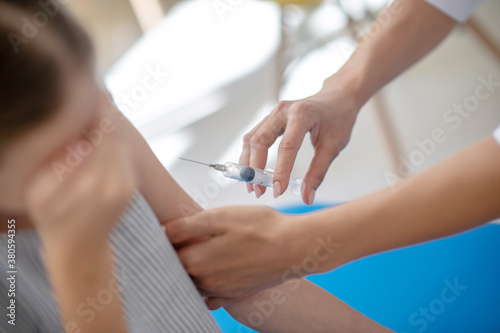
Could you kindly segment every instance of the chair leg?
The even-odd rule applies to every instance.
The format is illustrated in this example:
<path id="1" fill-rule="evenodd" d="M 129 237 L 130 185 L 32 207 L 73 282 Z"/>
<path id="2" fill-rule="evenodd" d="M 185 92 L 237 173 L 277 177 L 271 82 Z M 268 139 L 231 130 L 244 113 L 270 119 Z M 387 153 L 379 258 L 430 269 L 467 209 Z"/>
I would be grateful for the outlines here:
<path id="1" fill-rule="evenodd" d="M 376 117 L 378 121 L 383 137 L 384 143 L 388 150 L 393 170 L 396 172 L 398 168 L 399 158 L 403 151 L 400 144 L 396 129 L 388 113 L 386 105 L 384 96 L 382 90 L 372 97 L 371 103 L 375 109 Z M 406 175 L 399 175 L 400 177 L 404 177 Z"/>

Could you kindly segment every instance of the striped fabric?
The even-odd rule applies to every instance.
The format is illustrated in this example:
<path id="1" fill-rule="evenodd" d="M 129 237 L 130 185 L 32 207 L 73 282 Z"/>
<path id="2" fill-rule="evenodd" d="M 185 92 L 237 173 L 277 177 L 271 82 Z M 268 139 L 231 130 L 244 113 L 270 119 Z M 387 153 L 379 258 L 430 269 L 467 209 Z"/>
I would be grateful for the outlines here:
<path id="1" fill-rule="evenodd" d="M 183 268 L 173 248 L 161 228 L 158 220 L 142 195 L 136 194 L 132 202 L 111 234 L 110 239 L 115 256 L 115 274 L 121 295 L 129 331 L 134 333 L 165 332 L 221 332 L 189 277 Z M 16 280 L 16 326 L 9 325 L 7 316 L 8 296 L 6 235 L 1 233 L 0 244 L 0 305 L 2 313 L 0 317 L 0 332 L 15 332 L 26 333 L 37 332 L 50 333 L 63 332 L 56 305 L 39 252 L 39 238 L 35 230 L 23 230 L 16 234 L 16 255 L 17 273 Z M 96 303 L 87 303 L 89 299 L 83 301 L 77 312 L 82 318 L 90 320 L 100 306 L 104 306 L 116 289 L 110 287 L 110 291 L 104 290 L 97 295 L 89 295 Z"/>

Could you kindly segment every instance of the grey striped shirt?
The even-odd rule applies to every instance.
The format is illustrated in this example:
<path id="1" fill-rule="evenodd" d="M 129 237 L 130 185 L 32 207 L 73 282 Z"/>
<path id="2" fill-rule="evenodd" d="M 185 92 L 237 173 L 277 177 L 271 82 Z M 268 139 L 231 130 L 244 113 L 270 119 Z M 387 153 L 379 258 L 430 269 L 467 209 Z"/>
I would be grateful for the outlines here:
<path id="1" fill-rule="evenodd" d="M 115 256 L 115 274 L 118 286 L 110 286 L 109 290 L 102 290 L 96 295 L 90 295 L 75 311 L 88 321 L 120 291 L 129 331 L 134 333 L 165 332 L 221 332 L 209 312 L 191 280 L 183 268 L 173 248 L 164 233 L 155 215 L 142 195 L 136 194 L 131 204 L 126 210 L 110 236 L 110 240 Z M 63 331 L 53 293 L 49 283 L 39 251 L 40 244 L 38 235 L 35 230 L 16 231 L 16 291 L 15 295 L 16 313 L 15 326 L 8 324 L 7 310 L 10 300 L 8 296 L 9 284 L 8 278 L 6 233 L 0 235 L 0 305 L 1 309 L 0 332 L 18 332 L 23 333 L 40 332 L 55 333 Z"/>

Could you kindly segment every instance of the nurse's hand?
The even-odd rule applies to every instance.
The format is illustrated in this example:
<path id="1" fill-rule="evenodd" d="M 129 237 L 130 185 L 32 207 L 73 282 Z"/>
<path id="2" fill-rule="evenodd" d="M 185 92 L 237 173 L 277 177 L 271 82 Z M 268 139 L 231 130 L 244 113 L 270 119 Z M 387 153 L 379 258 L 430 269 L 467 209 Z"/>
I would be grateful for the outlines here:
<path id="1" fill-rule="evenodd" d="M 356 98 L 354 93 L 347 91 L 349 87 L 334 76 L 326 81 L 322 90 L 317 94 L 302 100 L 280 102 L 274 110 L 248 133 L 244 137 L 243 149 L 239 163 L 262 169 L 266 167 L 268 149 L 282 133 L 283 137 L 279 146 L 277 162 L 274 175 L 274 197 L 281 195 L 287 188 L 297 153 L 304 139 L 306 133 L 310 132 L 315 154 L 304 180 L 304 186 L 302 192 L 303 201 L 310 206 L 313 202 L 316 190 L 322 182 L 331 163 L 339 153 L 348 143 L 355 120 L 362 103 Z M 248 191 L 255 190 L 256 196 L 260 197 L 265 191 L 265 187 L 247 184 Z"/>
<path id="2" fill-rule="evenodd" d="M 298 229 L 303 216 L 287 216 L 266 207 L 256 206 L 217 208 L 167 223 L 164 227 L 169 238 L 176 248 L 181 261 L 200 291 L 204 294 L 218 299 L 217 305 L 222 306 L 232 300 L 246 298 L 261 290 L 281 283 L 290 278 L 297 278 L 301 275 L 294 267 L 312 253 L 310 244 L 314 244 L 315 240 Z M 193 244 L 192 240 L 204 238 Z"/>

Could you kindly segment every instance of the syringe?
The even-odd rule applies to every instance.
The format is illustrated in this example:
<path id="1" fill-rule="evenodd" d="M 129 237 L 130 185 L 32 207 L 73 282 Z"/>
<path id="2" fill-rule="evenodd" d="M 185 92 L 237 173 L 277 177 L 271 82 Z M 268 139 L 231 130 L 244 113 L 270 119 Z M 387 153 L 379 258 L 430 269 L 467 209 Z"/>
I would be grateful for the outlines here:
<path id="1" fill-rule="evenodd" d="M 179 158 L 183 160 L 208 166 L 221 172 L 225 177 L 262 186 L 273 187 L 273 177 L 274 171 L 270 169 L 264 170 L 230 162 L 226 162 L 225 164 L 217 164 L 213 163 L 209 164 L 184 158 Z M 300 196 L 302 187 L 302 179 L 290 179 L 288 189 L 290 189 L 293 194 Z"/>

